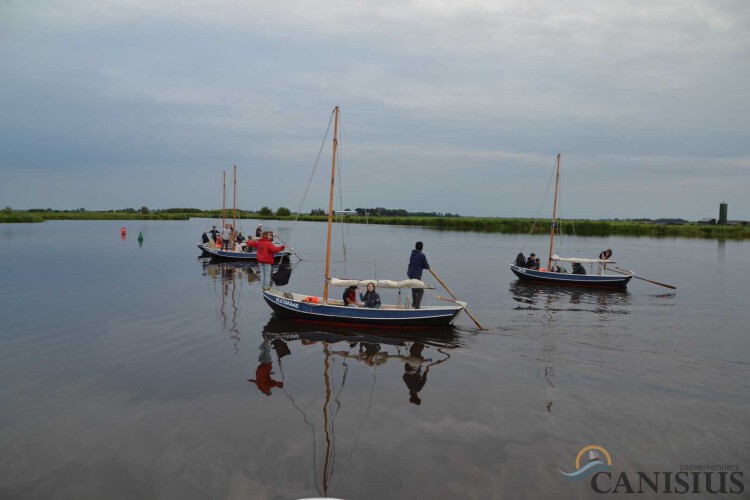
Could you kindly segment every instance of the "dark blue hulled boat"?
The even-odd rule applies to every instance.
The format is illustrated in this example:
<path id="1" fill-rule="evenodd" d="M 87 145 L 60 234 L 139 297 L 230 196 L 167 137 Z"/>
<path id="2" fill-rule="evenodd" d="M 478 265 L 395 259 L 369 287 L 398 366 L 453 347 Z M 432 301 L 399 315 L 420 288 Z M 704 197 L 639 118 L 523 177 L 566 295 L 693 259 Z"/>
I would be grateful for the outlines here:
<path id="1" fill-rule="evenodd" d="M 523 268 L 512 264 L 510 266 L 512 272 L 522 281 L 559 286 L 571 286 L 586 287 L 609 288 L 621 289 L 626 287 L 633 275 L 622 275 L 618 276 L 610 275 L 585 275 L 560 273 Z"/>
<path id="2" fill-rule="evenodd" d="M 343 305 L 343 301 L 330 299 L 325 302 L 310 302 L 307 295 L 284 292 L 276 289 L 271 289 L 263 292 L 263 298 L 278 316 L 290 319 L 329 324 L 353 326 L 413 328 L 445 327 L 451 325 L 466 304 L 439 306 L 423 306 L 419 309 L 415 309 L 401 305 L 384 305 L 379 308 L 349 307 Z"/>
<path id="3" fill-rule="evenodd" d="M 415 328 L 446 327 L 451 325 L 461 311 L 466 307 L 465 303 L 455 300 L 450 305 L 440 306 L 426 305 L 416 309 L 409 307 L 406 302 L 393 305 L 383 304 L 378 308 L 372 308 L 345 306 L 342 300 L 330 299 L 328 293 L 329 286 L 364 286 L 372 282 L 377 288 L 406 289 L 418 288 L 435 290 L 433 286 L 428 285 L 419 280 L 392 281 L 388 280 L 339 280 L 330 276 L 330 260 L 335 173 L 338 143 L 337 138 L 339 111 L 338 105 L 334 110 L 334 133 L 329 205 L 324 291 L 322 297 L 286 292 L 273 288 L 263 291 L 263 298 L 277 316 L 295 320 L 363 327 L 382 327 Z"/>
<path id="4" fill-rule="evenodd" d="M 543 268 L 537 269 L 532 269 L 521 266 L 519 261 L 510 265 L 511 271 L 522 281 L 531 282 L 541 284 L 560 286 L 590 287 L 620 289 L 625 288 L 634 275 L 633 273 L 622 273 L 618 275 L 595 274 L 591 275 L 560 272 L 552 272 L 548 269 Z M 565 262 L 580 266 L 584 264 L 598 264 L 600 272 L 606 271 L 606 265 L 615 263 L 608 259 L 564 258 L 553 255 L 553 247 L 555 230 L 558 226 L 556 216 L 557 200 L 560 172 L 560 153 L 557 157 L 555 190 L 550 238 L 548 268 L 552 263 Z"/>

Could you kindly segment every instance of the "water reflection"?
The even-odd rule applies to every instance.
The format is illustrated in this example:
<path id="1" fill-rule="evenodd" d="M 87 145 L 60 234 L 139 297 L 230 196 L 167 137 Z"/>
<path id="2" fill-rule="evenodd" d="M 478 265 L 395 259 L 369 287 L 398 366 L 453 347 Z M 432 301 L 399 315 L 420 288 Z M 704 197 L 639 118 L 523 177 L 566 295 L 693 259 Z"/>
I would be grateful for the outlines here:
<path id="1" fill-rule="evenodd" d="M 347 475 L 362 431 L 371 409 L 379 371 L 395 363 L 403 363 L 403 371 L 397 370 L 404 384 L 404 402 L 420 406 L 423 402 L 420 394 L 426 385 L 429 371 L 451 359 L 450 351 L 461 346 L 460 336 L 451 329 L 408 331 L 364 331 L 341 328 L 322 329 L 316 326 L 273 318 L 263 328 L 255 379 L 250 379 L 263 394 L 270 396 L 276 388 L 283 393 L 311 431 L 313 443 L 313 467 L 316 488 L 321 496 L 330 495 Z M 340 444 L 338 452 L 347 459 L 346 467 L 335 469 L 337 450 L 336 419 L 342 409 L 342 395 L 346 386 L 350 368 L 369 371 L 371 375 L 369 391 L 358 391 L 356 385 L 349 397 L 368 395 L 366 404 L 355 404 L 356 409 L 362 410 L 363 414 L 353 436 L 338 436 Z M 283 365 L 293 361 L 292 352 L 298 350 L 315 350 L 323 355 L 320 360 L 323 370 L 322 385 L 325 391 L 325 398 L 321 408 L 317 402 L 309 409 L 309 394 L 292 396 L 290 387 L 303 387 L 310 370 L 294 371 L 295 380 L 287 383 Z M 322 429 L 324 448 L 318 451 L 317 437 L 321 430 L 313 423 L 322 411 Z M 274 372 L 272 351 L 275 351 L 278 375 Z M 388 368 L 385 373 L 386 379 L 394 376 L 394 370 Z M 381 386 L 390 386 L 388 379 Z M 336 363 L 343 369 L 334 370 Z"/>
<path id="2" fill-rule="evenodd" d="M 239 352 L 240 336 L 238 322 L 239 300 L 244 282 L 251 284 L 259 280 L 259 268 L 256 263 L 244 262 L 218 261 L 211 259 L 199 258 L 202 264 L 203 275 L 209 278 L 214 285 L 214 291 L 220 298 L 219 313 L 223 329 L 229 332 L 231 338 L 234 342 L 235 353 Z"/>
<path id="3" fill-rule="evenodd" d="M 533 284 L 514 281 L 509 285 L 509 291 L 514 301 L 518 303 L 514 309 L 519 310 L 523 309 L 554 311 L 582 311 L 603 314 L 628 314 L 630 310 L 623 308 L 630 305 L 631 299 L 629 292 L 624 290 L 589 289 L 573 287 L 561 287 Z"/>

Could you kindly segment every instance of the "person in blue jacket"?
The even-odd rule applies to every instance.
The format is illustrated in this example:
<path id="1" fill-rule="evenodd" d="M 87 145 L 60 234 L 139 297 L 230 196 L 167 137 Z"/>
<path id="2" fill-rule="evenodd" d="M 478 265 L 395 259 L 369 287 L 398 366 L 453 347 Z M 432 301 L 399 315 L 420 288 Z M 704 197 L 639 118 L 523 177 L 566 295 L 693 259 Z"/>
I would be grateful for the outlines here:
<path id="1" fill-rule="evenodd" d="M 420 240 L 416 244 L 414 249 L 411 254 L 407 272 L 407 278 L 421 280 L 423 270 L 425 269 L 429 270 L 430 268 L 425 255 L 422 252 L 423 244 Z M 412 300 L 414 309 L 419 309 L 424 292 L 424 289 L 412 288 Z"/>
<path id="2" fill-rule="evenodd" d="M 380 308 L 381 304 L 381 300 L 379 294 L 375 291 L 375 287 L 374 283 L 370 282 L 367 286 L 367 290 L 365 294 L 360 294 L 360 300 L 362 301 L 365 308 Z"/>

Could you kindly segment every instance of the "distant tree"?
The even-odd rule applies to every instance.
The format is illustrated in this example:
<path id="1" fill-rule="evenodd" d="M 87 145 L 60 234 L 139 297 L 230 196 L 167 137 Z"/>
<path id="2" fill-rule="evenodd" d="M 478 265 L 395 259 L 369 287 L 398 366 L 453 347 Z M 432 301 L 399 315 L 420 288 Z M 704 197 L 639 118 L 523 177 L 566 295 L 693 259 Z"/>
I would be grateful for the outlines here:
<path id="1" fill-rule="evenodd" d="M 315 209 L 311 210 L 310 215 L 317 216 L 324 216 L 326 215 L 326 211 L 323 209 L 322 209 L 318 208 L 320 209 Z"/>
<path id="2" fill-rule="evenodd" d="M 140 210 L 140 213 L 143 214 L 148 214 L 149 212 L 149 210 L 147 206 L 142 206 Z"/>
<path id="3" fill-rule="evenodd" d="M 273 212 L 269 207 L 265 206 L 260 209 L 259 214 L 263 216 L 268 216 L 273 215 Z"/>
<path id="4" fill-rule="evenodd" d="M 277 210 L 276 215 L 281 216 L 290 216 L 291 214 L 291 210 L 285 207 L 279 207 Z"/>
<path id="5" fill-rule="evenodd" d="M 3 210 L 4 213 L 7 214 L 12 214 L 13 210 L 12 207 L 8 206 L 6 206 Z"/>
<path id="6" fill-rule="evenodd" d="M 76 211 L 80 212 L 84 212 L 86 211 L 85 208 L 80 208 Z"/>

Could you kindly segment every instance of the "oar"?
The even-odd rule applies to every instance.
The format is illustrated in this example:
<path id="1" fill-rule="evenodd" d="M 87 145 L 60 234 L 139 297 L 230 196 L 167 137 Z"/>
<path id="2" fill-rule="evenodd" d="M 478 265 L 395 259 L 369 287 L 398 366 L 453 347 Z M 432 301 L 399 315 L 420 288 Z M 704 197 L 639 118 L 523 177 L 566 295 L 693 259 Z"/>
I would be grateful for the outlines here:
<path id="1" fill-rule="evenodd" d="M 295 252 L 293 248 L 292 248 L 288 245 L 286 243 L 282 238 L 275 234 L 274 233 L 274 237 L 279 239 L 290 251 L 291 249 L 292 254 L 296 256 L 299 260 L 300 261 L 304 260 Z"/>
<path id="2" fill-rule="evenodd" d="M 444 288 L 453 298 L 455 301 L 459 301 L 453 292 L 449 288 L 433 270 L 429 269 L 430 272 Z M 464 309 L 467 314 L 480 330 L 486 330 L 470 312 L 466 306 L 464 306 Z"/>
<path id="3" fill-rule="evenodd" d="M 671 289 L 678 289 L 674 286 L 656 281 L 651 280 L 637 276 L 631 271 L 624 270 L 616 267 L 615 269 L 607 268 L 612 271 L 617 272 L 621 274 L 631 275 L 635 278 L 661 286 Z"/>

